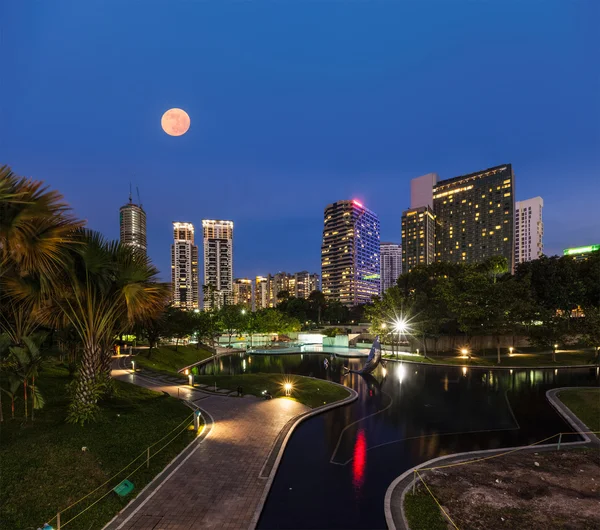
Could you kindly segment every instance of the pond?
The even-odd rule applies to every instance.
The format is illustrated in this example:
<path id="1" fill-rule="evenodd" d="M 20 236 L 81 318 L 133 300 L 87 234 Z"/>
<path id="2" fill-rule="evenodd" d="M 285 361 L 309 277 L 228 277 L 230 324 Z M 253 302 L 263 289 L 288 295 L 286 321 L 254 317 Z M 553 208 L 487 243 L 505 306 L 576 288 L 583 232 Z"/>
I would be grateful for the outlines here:
<path id="1" fill-rule="evenodd" d="M 386 488 L 402 472 L 426 460 L 450 453 L 530 444 L 558 433 L 573 431 L 547 401 L 545 393 L 547 389 L 564 386 L 598 386 L 600 379 L 599 368 L 490 370 L 387 362 L 385 375 L 380 367 L 372 377 L 345 373 L 344 367 L 359 370 L 365 359 L 352 359 L 313 354 L 273 355 L 250 355 L 234 354 L 202 367 L 201 373 L 252 373 L 265 372 L 308 375 L 341 383 L 356 390 L 360 398 L 352 404 L 323 413 L 300 424 L 289 440 L 258 525 L 260 529 L 335 528 L 386 528 L 383 504 Z M 580 438 L 574 434 L 562 437 L 564 441 L 574 441 Z"/>

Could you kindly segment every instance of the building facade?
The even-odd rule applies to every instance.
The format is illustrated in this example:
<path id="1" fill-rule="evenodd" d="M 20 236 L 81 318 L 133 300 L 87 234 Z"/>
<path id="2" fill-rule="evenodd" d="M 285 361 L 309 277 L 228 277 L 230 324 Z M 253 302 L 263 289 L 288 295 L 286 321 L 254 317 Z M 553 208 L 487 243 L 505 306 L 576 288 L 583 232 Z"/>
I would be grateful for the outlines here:
<path id="1" fill-rule="evenodd" d="M 271 301 L 269 291 L 270 277 L 260 276 L 256 276 L 255 280 L 254 291 L 254 301 L 253 310 L 257 310 L 264 309 L 268 308 Z"/>
<path id="2" fill-rule="evenodd" d="M 543 254 L 543 220 L 542 216 L 543 204 L 543 200 L 540 196 L 523 201 L 517 201 L 515 204 L 515 266 L 520 263 L 537 259 Z"/>
<path id="3" fill-rule="evenodd" d="M 402 245 L 401 249 L 402 255 L 402 272 L 405 273 L 409 272 L 418 265 L 429 265 L 435 261 L 435 231 L 436 227 L 435 216 L 432 209 L 428 206 L 424 206 L 407 210 L 403 212 L 401 221 Z"/>
<path id="4" fill-rule="evenodd" d="M 315 273 L 312 274 L 307 271 L 302 271 L 294 274 L 295 280 L 295 285 L 294 296 L 298 298 L 308 299 L 311 293 L 316 290 L 320 290 L 320 286 L 319 275 Z"/>
<path id="5" fill-rule="evenodd" d="M 233 222 L 225 220 L 203 220 L 204 264 L 204 310 L 220 309 L 223 305 L 233 303 Z"/>
<path id="6" fill-rule="evenodd" d="M 401 245 L 389 242 L 382 242 L 380 245 L 380 257 L 381 279 L 380 288 L 382 294 L 390 287 L 395 285 L 398 278 L 402 273 L 402 249 Z"/>
<path id="7" fill-rule="evenodd" d="M 433 190 L 439 179 L 438 173 L 429 173 L 411 180 L 411 198 L 410 209 L 426 207 L 433 209 Z"/>
<path id="8" fill-rule="evenodd" d="M 120 242 L 125 245 L 129 246 L 146 255 L 147 251 L 146 220 L 146 214 L 142 206 L 132 202 L 131 193 L 129 199 L 129 203 L 120 208 Z"/>
<path id="9" fill-rule="evenodd" d="M 194 227 L 192 223 L 173 222 L 174 242 L 171 248 L 171 276 L 172 302 L 174 306 L 187 310 L 199 310 L 198 274 L 198 248 L 194 243 Z"/>
<path id="10" fill-rule="evenodd" d="M 327 300 L 338 301 L 347 306 L 369 303 L 380 291 L 380 225 L 377 215 L 356 200 L 345 200 L 329 204 L 324 210 L 324 226 L 321 252 L 322 264 L 321 274 L 322 292 Z"/>
<path id="11" fill-rule="evenodd" d="M 514 217 L 514 175 L 511 164 L 508 164 L 438 182 L 433 190 L 434 213 L 436 220 L 436 261 L 459 263 L 474 263 L 481 262 L 493 256 L 504 256 L 507 260 L 510 271 L 514 270 Z"/>
<path id="12" fill-rule="evenodd" d="M 237 305 L 242 305 L 248 309 L 252 311 L 253 305 L 253 283 L 251 279 L 243 278 L 236 278 L 233 282 L 233 303 Z"/>

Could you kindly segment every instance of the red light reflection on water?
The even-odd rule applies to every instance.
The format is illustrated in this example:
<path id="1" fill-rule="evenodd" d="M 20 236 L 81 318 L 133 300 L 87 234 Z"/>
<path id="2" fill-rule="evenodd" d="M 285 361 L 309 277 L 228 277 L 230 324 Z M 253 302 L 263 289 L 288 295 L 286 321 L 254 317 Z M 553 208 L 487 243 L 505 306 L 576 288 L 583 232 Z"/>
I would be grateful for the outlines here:
<path id="1" fill-rule="evenodd" d="M 358 494 L 358 492 L 364 483 L 366 462 L 367 446 L 366 437 L 364 429 L 360 429 L 358 432 L 353 451 L 352 473 L 353 479 L 353 485 Z"/>

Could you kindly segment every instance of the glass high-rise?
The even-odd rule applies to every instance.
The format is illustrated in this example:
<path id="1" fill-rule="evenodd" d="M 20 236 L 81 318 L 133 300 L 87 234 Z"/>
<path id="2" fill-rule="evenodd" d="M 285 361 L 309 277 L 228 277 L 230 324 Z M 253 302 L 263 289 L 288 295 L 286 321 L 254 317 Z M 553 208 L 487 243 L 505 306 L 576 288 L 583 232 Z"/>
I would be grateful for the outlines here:
<path id="1" fill-rule="evenodd" d="M 380 223 L 376 214 L 355 200 L 344 200 L 327 205 L 324 214 L 324 223 L 321 253 L 321 279 L 322 291 L 326 299 L 338 301 L 347 306 L 369 303 L 380 292 Z"/>
<path id="2" fill-rule="evenodd" d="M 141 205 L 133 203 L 130 194 L 128 203 L 120 208 L 120 240 L 122 244 L 132 247 L 145 255 L 147 251 L 146 222 L 146 214 Z"/>

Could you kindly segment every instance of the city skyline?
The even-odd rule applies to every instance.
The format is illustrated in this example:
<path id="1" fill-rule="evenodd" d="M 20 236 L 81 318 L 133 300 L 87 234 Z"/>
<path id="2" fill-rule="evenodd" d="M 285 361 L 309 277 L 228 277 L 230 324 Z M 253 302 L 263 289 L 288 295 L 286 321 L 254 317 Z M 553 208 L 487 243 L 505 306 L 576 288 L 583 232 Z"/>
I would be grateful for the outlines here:
<path id="1" fill-rule="evenodd" d="M 290 1 L 266 9 L 256 3 L 245 3 L 234 10 L 212 3 L 179 3 L 166 13 L 118 3 L 118 18 L 109 7 L 97 11 L 85 4 L 60 10 L 60 0 L 36 22 L 26 4 L 13 3 L 5 9 L 7 76 L 13 80 L 4 87 L 6 133 L 1 138 L 3 161 L 19 174 L 39 179 L 62 192 L 88 226 L 115 240 L 120 236 L 116 215 L 130 180 L 139 184 L 147 214 L 148 252 L 166 281 L 169 277 L 170 220 L 186 219 L 198 226 L 203 218 L 226 218 L 236 222 L 236 276 L 251 278 L 275 270 L 319 270 L 320 218 L 323 205 L 345 198 L 357 198 L 380 215 L 382 240 L 399 241 L 399 215 L 410 206 L 410 180 L 433 171 L 443 180 L 510 160 L 517 177 L 516 201 L 540 195 L 544 198 L 545 252 L 551 255 L 595 241 L 600 222 L 593 208 L 584 207 L 595 194 L 600 168 L 598 114 L 600 85 L 591 65 L 597 37 L 591 21 L 598 17 L 598 3 L 549 2 L 543 16 L 523 5 L 440 2 L 434 11 L 421 3 L 352 3 L 310 6 Z M 170 137 L 159 127 L 162 114 L 171 107 L 184 108 L 193 123 L 184 137 Z M 163 83 L 156 72 L 180 71 L 178 83 Z M 156 27 L 164 29 L 165 45 L 156 51 Z M 314 36 L 304 49 L 295 45 L 307 34 Z M 111 51 L 118 42 L 121 60 L 115 61 Z M 337 39 L 331 39 L 330 25 L 336 28 Z M 200 20 L 207 21 L 201 32 L 196 29 Z"/>

